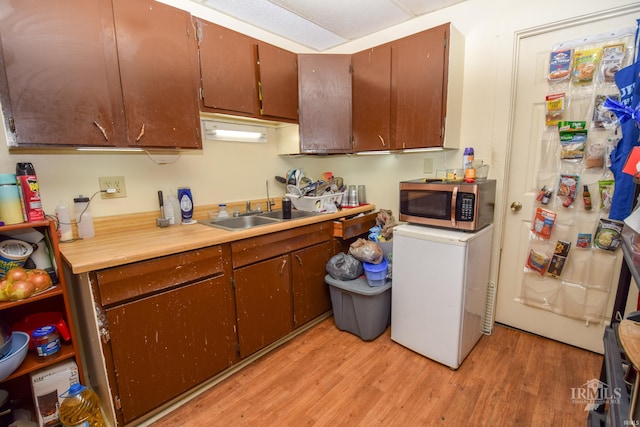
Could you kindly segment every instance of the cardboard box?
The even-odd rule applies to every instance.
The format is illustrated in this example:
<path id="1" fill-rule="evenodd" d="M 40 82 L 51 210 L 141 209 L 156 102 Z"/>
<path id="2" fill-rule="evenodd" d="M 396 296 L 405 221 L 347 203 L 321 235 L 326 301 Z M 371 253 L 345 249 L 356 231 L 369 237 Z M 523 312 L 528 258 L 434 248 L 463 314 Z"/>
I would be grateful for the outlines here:
<path id="1" fill-rule="evenodd" d="M 60 426 L 59 417 L 59 408 L 62 401 L 59 395 L 67 391 L 71 385 L 79 382 L 78 367 L 74 360 L 68 360 L 31 373 L 31 383 L 36 415 L 37 421 L 40 427 L 47 427 Z"/>

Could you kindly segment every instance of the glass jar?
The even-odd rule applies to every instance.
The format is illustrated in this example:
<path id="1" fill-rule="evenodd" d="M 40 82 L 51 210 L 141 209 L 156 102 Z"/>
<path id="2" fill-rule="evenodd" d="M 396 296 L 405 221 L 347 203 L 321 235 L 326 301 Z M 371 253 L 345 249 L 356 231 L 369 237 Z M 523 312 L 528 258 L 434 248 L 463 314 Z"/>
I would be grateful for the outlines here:
<path id="1" fill-rule="evenodd" d="M 34 330 L 32 333 L 32 337 L 35 349 L 36 356 L 38 361 L 43 362 L 55 358 L 60 348 L 60 339 L 55 327 L 51 325 L 47 325 Z"/>

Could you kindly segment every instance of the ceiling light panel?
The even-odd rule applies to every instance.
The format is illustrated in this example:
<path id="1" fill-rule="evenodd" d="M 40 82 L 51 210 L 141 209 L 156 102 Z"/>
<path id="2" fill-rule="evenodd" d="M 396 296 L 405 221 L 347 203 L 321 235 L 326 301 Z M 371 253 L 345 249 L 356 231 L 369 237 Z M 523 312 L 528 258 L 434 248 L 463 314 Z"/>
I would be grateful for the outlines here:
<path id="1" fill-rule="evenodd" d="M 392 0 L 377 0 L 373 2 L 369 0 L 326 0 L 320 1 L 298 0 L 269 0 L 306 19 L 315 23 L 348 40 L 356 39 L 398 24 L 414 17 L 407 13 Z"/>
<path id="2" fill-rule="evenodd" d="M 445 8 L 452 5 L 463 2 L 465 0 L 431 0 L 427 1 L 423 0 L 395 0 L 400 4 L 406 8 L 410 12 L 417 16 L 435 11 L 441 9 Z"/>
<path id="3" fill-rule="evenodd" d="M 203 4 L 235 18 L 273 33 L 320 51 L 345 43 L 347 40 L 296 14 L 265 0 L 206 0 Z"/>

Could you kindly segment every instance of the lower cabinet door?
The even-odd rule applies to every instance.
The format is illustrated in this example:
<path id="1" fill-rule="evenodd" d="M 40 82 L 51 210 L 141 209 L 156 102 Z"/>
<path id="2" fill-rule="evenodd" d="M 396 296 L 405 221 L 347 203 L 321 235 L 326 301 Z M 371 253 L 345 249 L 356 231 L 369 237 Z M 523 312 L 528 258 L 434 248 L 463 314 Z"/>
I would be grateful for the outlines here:
<path id="1" fill-rule="evenodd" d="M 237 362 L 236 352 L 235 313 L 230 285 L 223 275 L 190 284 L 142 299 L 106 309 L 113 365 L 117 386 L 117 395 L 120 399 L 123 422 L 126 424 L 152 410 Z"/>
<path id="2" fill-rule="evenodd" d="M 331 240 L 291 253 L 294 318 L 294 328 L 299 327 L 312 320 L 331 309 L 331 304 L 329 288 L 324 280 L 327 263 L 332 256 L 333 246 Z"/>
<path id="3" fill-rule="evenodd" d="M 292 310 L 290 276 L 290 256 L 286 254 L 281 256 L 234 270 L 234 278 L 238 319 L 238 333 L 240 353 L 240 357 L 243 358 L 263 348 L 288 334 L 293 330 L 292 323 Z"/>

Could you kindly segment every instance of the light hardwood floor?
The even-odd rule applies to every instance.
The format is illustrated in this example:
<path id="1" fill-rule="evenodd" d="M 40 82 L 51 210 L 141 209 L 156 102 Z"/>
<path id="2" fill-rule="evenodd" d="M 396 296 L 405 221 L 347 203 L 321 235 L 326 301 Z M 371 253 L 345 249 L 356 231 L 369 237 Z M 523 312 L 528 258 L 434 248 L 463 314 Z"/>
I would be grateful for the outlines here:
<path id="1" fill-rule="evenodd" d="M 571 389 L 583 386 L 588 381 L 598 377 L 603 356 L 498 325 L 490 336 L 483 336 L 459 369 L 454 371 L 405 348 L 390 340 L 390 327 L 374 341 L 365 342 L 350 333 L 339 331 L 330 317 L 154 423 L 152 427 L 197 426 L 428 426 L 436 425 L 465 426 L 574 426 L 587 425 L 584 405 L 572 403 Z"/>

